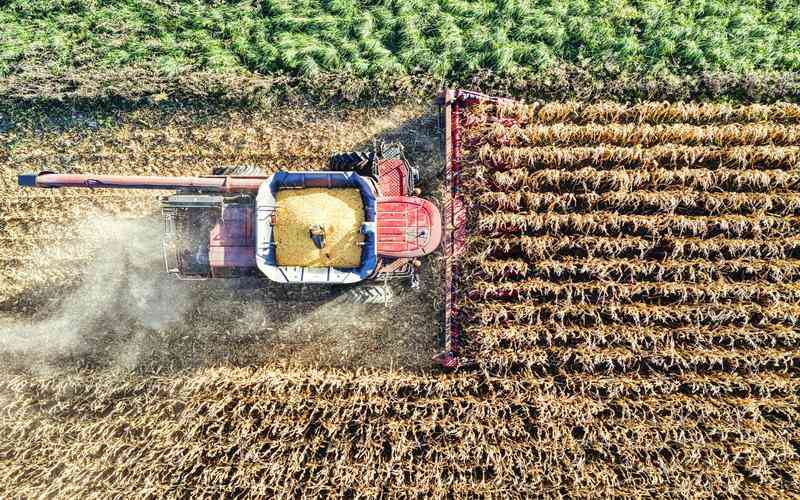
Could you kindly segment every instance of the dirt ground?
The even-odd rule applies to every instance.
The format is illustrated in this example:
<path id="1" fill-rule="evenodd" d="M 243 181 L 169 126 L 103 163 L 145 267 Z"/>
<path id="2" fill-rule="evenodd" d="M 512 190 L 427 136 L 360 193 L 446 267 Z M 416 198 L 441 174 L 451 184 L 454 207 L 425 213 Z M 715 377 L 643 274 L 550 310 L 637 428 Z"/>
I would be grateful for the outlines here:
<path id="1" fill-rule="evenodd" d="M 323 169 L 328 155 L 334 151 L 368 149 L 378 140 L 403 142 L 408 158 L 421 169 L 423 196 L 438 198 L 442 163 L 437 117 L 430 106 L 320 110 L 312 107 L 245 112 L 210 111 L 194 109 L 139 109 L 107 115 L 76 112 L 69 116 L 21 119 L 2 139 L 8 153 L 0 157 L 3 184 L 0 193 L 0 271 L 4 277 L 0 292 L 0 359 L 9 369 L 43 373 L 72 369 L 129 370 L 146 373 L 166 373 L 198 367 L 263 365 L 288 362 L 300 366 L 341 368 L 366 367 L 428 370 L 439 343 L 441 323 L 439 255 L 429 256 L 423 264 L 420 290 L 411 290 L 405 281 L 392 284 L 395 298 L 388 307 L 345 304 L 329 289 L 278 286 L 252 279 L 182 282 L 164 274 L 160 242 L 161 223 L 154 192 L 90 192 L 86 190 L 24 190 L 16 187 L 16 175 L 23 171 L 93 172 L 149 175 L 202 174 L 215 165 L 256 164 L 268 169 Z"/>

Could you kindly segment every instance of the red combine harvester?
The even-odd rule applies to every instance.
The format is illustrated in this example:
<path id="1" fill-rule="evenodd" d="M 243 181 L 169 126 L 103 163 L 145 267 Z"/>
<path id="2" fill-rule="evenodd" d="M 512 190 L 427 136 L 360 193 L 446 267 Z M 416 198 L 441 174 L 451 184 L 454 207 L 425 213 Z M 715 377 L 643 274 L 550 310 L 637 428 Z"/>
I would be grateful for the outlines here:
<path id="1" fill-rule="evenodd" d="M 390 279 L 405 279 L 417 287 L 416 269 L 422 264 L 417 258 L 432 253 L 442 242 L 444 258 L 445 350 L 434 357 L 434 361 L 445 368 L 455 368 L 469 362 L 459 357 L 461 346 L 459 300 L 459 255 L 463 249 L 466 234 L 467 212 L 461 191 L 461 130 L 467 117 L 466 109 L 483 101 L 508 101 L 464 90 L 445 90 L 435 100 L 442 114 L 445 161 L 444 175 L 443 216 L 431 201 L 417 197 L 418 172 L 405 160 L 401 144 L 382 146 L 374 153 L 355 152 L 332 155 L 328 171 L 300 172 L 278 172 L 268 177 L 256 167 L 215 168 L 211 175 L 198 177 L 156 177 L 58 174 L 50 172 L 21 174 L 18 180 L 20 186 L 46 188 L 64 187 L 175 190 L 176 194 L 160 197 L 165 225 L 163 246 L 166 270 L 182 279 L 226 278 L 260 274 L 278 283 L 349 285 L 343 294 L 347 300 L 362 303 L 387 303 L 388 287 L 376 285 Z M 330 189 L 345 188 L 358 189 L 363 203 L 364 221 L 359 231 L 363 235 L 360 264 L 355 267 L 311 267 L 279 265 L 276 253 L 275 226 L 279 216 L 276 195 L 280 190 L 305 188 Z M 325 246 L 325 229 L 311 225 L 307 237 L 320 249 Z"/>
<path id="2" fill-rule="evenodd" d="M 18 179 L 20 187 L 61 188 L 59 187 L 176 190 L 175 194 L 160 197 L 165 226 L 163 245 L 166 270 L 182 279 L 228 278 L 262 274 L 274 282 L 284 283 L 349 285 L 343 293 L 347 300 L 362 303 L 386 303 L 388 288 L 375 285 L 389 279 L 407 279 L 416 287 L 417 258 L 432 253 L 440 244 L 442 233 L 440 213 L 434 204 L 417 196 L 418 171 L 406 161 L 400 144 L 381 146 L 376 153 L 353 152 L 332 155 L 329 163 L 330 171 L 306 172 L 278 172 L 268 177 L 256 167 L 238 167 L 214 169 L 211 176 L 191 177 L 160 177 L 59 174 L 48 172 L 21 174 Z M 363 203 L 364 221 L 359 230 L 362 236 L 360 265 L 353 267 L 307 267 L 278 265 L 274 228 L 279 216 L 276 195 L 281 189 L 358 189 Z M 320 250 L 325 246 L 324 227 L 310 227 L 308 236 Z"/>

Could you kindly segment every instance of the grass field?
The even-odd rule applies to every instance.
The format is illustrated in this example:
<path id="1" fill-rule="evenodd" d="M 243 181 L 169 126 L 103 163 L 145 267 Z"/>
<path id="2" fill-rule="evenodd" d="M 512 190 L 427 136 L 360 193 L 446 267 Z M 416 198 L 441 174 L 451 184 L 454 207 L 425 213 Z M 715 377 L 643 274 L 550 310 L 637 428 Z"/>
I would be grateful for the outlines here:
<path id="1" fill-rule="evenodd" d="M 201 2 L 43 0 L 0 4 L 0 498 L 235 497 L 266 498 L 505 497 L 793 497 L 800 489 L 800 27 L 796 2 L 626 2 L 325 1 Z M 399 140 L 422 173 L 422 195 L 442 204 L 441 123 L 427 100 L 442 81 L 526 99 L 528 104 L 481 104 L 464 112 L 460 145 L 470 229 L 458 276 L 462 368 L 452 373 L 433 368 L 429 357 L 441 348 L 443 259 L 438 253 L 423 261 L 420 291 L 400 290 L 392 306 L 378 310 L 339 303 L 324 292 L 268 287 L 249 281 L 184 283 L 163 275 L 157 193 L 140 191 L 22 190 L 15 183 L 21 171 L 171 175 L 207 174 L 214 166 L 256 164 L 268 171 L 322 169 L 331 152 L 370 148 L 375 140 Z"/>
<path id="2" fill-rule="evenodd" d="M 148 1 L 39 0 L 6 2 L 0 9 L 0 78 L 15 83 L 4 88 L 7 94 L 51 98 L 66 95 L 183 93 L 190 87 L 201 93 L 215 90 L 192 81 L 213 79 L 218 93 L 239 93 L 251 78 L 267 78 L 294 77 L 317 93 L 322 88 L 346 95 L 371 96 L 377 89 L 389 96 L 402 89 L 441 85 L 442 81 L 470 86 L 517 86 L 517 92 L 558 91 L 581 97 L 599 94 L 609 96 L 663 98 L 700 84 L 695 94 L 714 90 L 735 99 L 752 90 L 753 81 L 766 74 L 778 84 L 800 85 L 793 73 L 800 70 L 800 14 L 794 1 L 744 2 L 718 0 L 683 2 L 617 0 L 610 2 L 580 0 L 535 2 L 520 0 L 498 2 L 447 0 L 383 1 L 379 2 L 283 0 L 201 3 Z M 766 84 L 759 92 L 766 100 L 783 93 Z M 131 74 L 135 74 L 138 85 L 125 85 Z M 411 77 L 417 84 L 402 86 Z"/>

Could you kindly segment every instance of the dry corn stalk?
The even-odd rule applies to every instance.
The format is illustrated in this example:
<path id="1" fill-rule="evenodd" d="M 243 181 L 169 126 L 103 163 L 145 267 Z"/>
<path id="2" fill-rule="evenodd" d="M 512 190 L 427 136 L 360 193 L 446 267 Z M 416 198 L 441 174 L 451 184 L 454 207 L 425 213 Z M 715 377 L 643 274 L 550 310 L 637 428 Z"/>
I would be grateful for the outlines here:
<path id="1" fill-rule="evenodd" d="M 488 120 L 499 118 L 509 118 L 524 123 L 550 124 L 560 122 L 609 124 L 614 123 L 682 123 L 705 124 L 761 122 L 778 122 L 795 123 L 800 121 L 800 105 L 792 103 L 778 103 L 770 105 L 756 104 L 737 106 L 724 104 L 696 103 L 646 102 L 631 106 L 612 102 L 590 103 L 579 102 L 549 103 L 527 105 L 514 102 L 487 106 L 479 111 Z"/>
<path id="2" fill-rule="evenodd" d="M 644 168 L 648 169 L 688 167 L 762 169 L 794 169 L 800 164 L 800 149 L 796 146 L 755 146 L 749 145 L 730 147 L 690 146 L 678 144 L 660 145 L 644 148 L 637 145 L 626 147 L 604 145 L 564 147 L 554 146 L 518 147 L 503 146 L 499 147 L 484 143 L 473 152 L 474 158 L 496 170 L 506 170 L 516 168 L 526 168 L 531 171 L 548 168 L 575 169 L 591 166 L 603 169 Z"/>
<path id="3" fill-rule="evenodd" d="M 800 126 L 771 123 L 732 124 L 711 126 L 702 126 L 683 124 L 663 124 L 655 125 L 639 124 L 579 125 L 567 124 L 520 126 L 508 126 L 503 123 L 492 123 L 471 131 L 468 141 L 472 144 L 481 145 L 523 147 L 556 145 L 561 146 L 579 146 L 602 145 L 651 147 L 666 144 L 727 147 L 736 146 L 796 146 L 800 141 Z"/>

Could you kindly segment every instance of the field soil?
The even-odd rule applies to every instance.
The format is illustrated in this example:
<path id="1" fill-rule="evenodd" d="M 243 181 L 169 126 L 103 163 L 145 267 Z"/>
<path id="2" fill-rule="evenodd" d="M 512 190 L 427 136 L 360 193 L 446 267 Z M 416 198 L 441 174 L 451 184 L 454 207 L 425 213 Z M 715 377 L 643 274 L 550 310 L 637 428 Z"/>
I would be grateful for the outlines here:
<path id="1" fill-rule="evenodd" d="M 423 172 L 425 196 L 440 200 L 442 162 L 436 116 L 425 106 L 331 108 L 281 107 L 253 113 L 164 105 L 108 113 L 17 111 L 2 134 L 0 340 L 0 495 L 14 497 L 417 497 L 788 497 L 800 492 L 800 224 L 800 107 L 792 104 L 751 105 L 570 103 L 474 106 L 464 113 L 459 147 L 470 218 L 466 252 L 457 259 L 462 368 L 446 374 L 431 368 L 428 358 L 439 346 L 441 256 L 426 258 L 420 292 L 405 291 L 391 307 L 377 311 L 340 304 L 320 290 L 258 288 L 249 282 L 181 283 L 159 278 L 157 205 L 151 192 L 20 191 L 14 177 L 21 170 L 156 174 L 201 174 L 220 164 L 253 163 L 273 168 L 318 169 L 332 151 L 364 148 L 377 138 L 400 139 Z"/>

